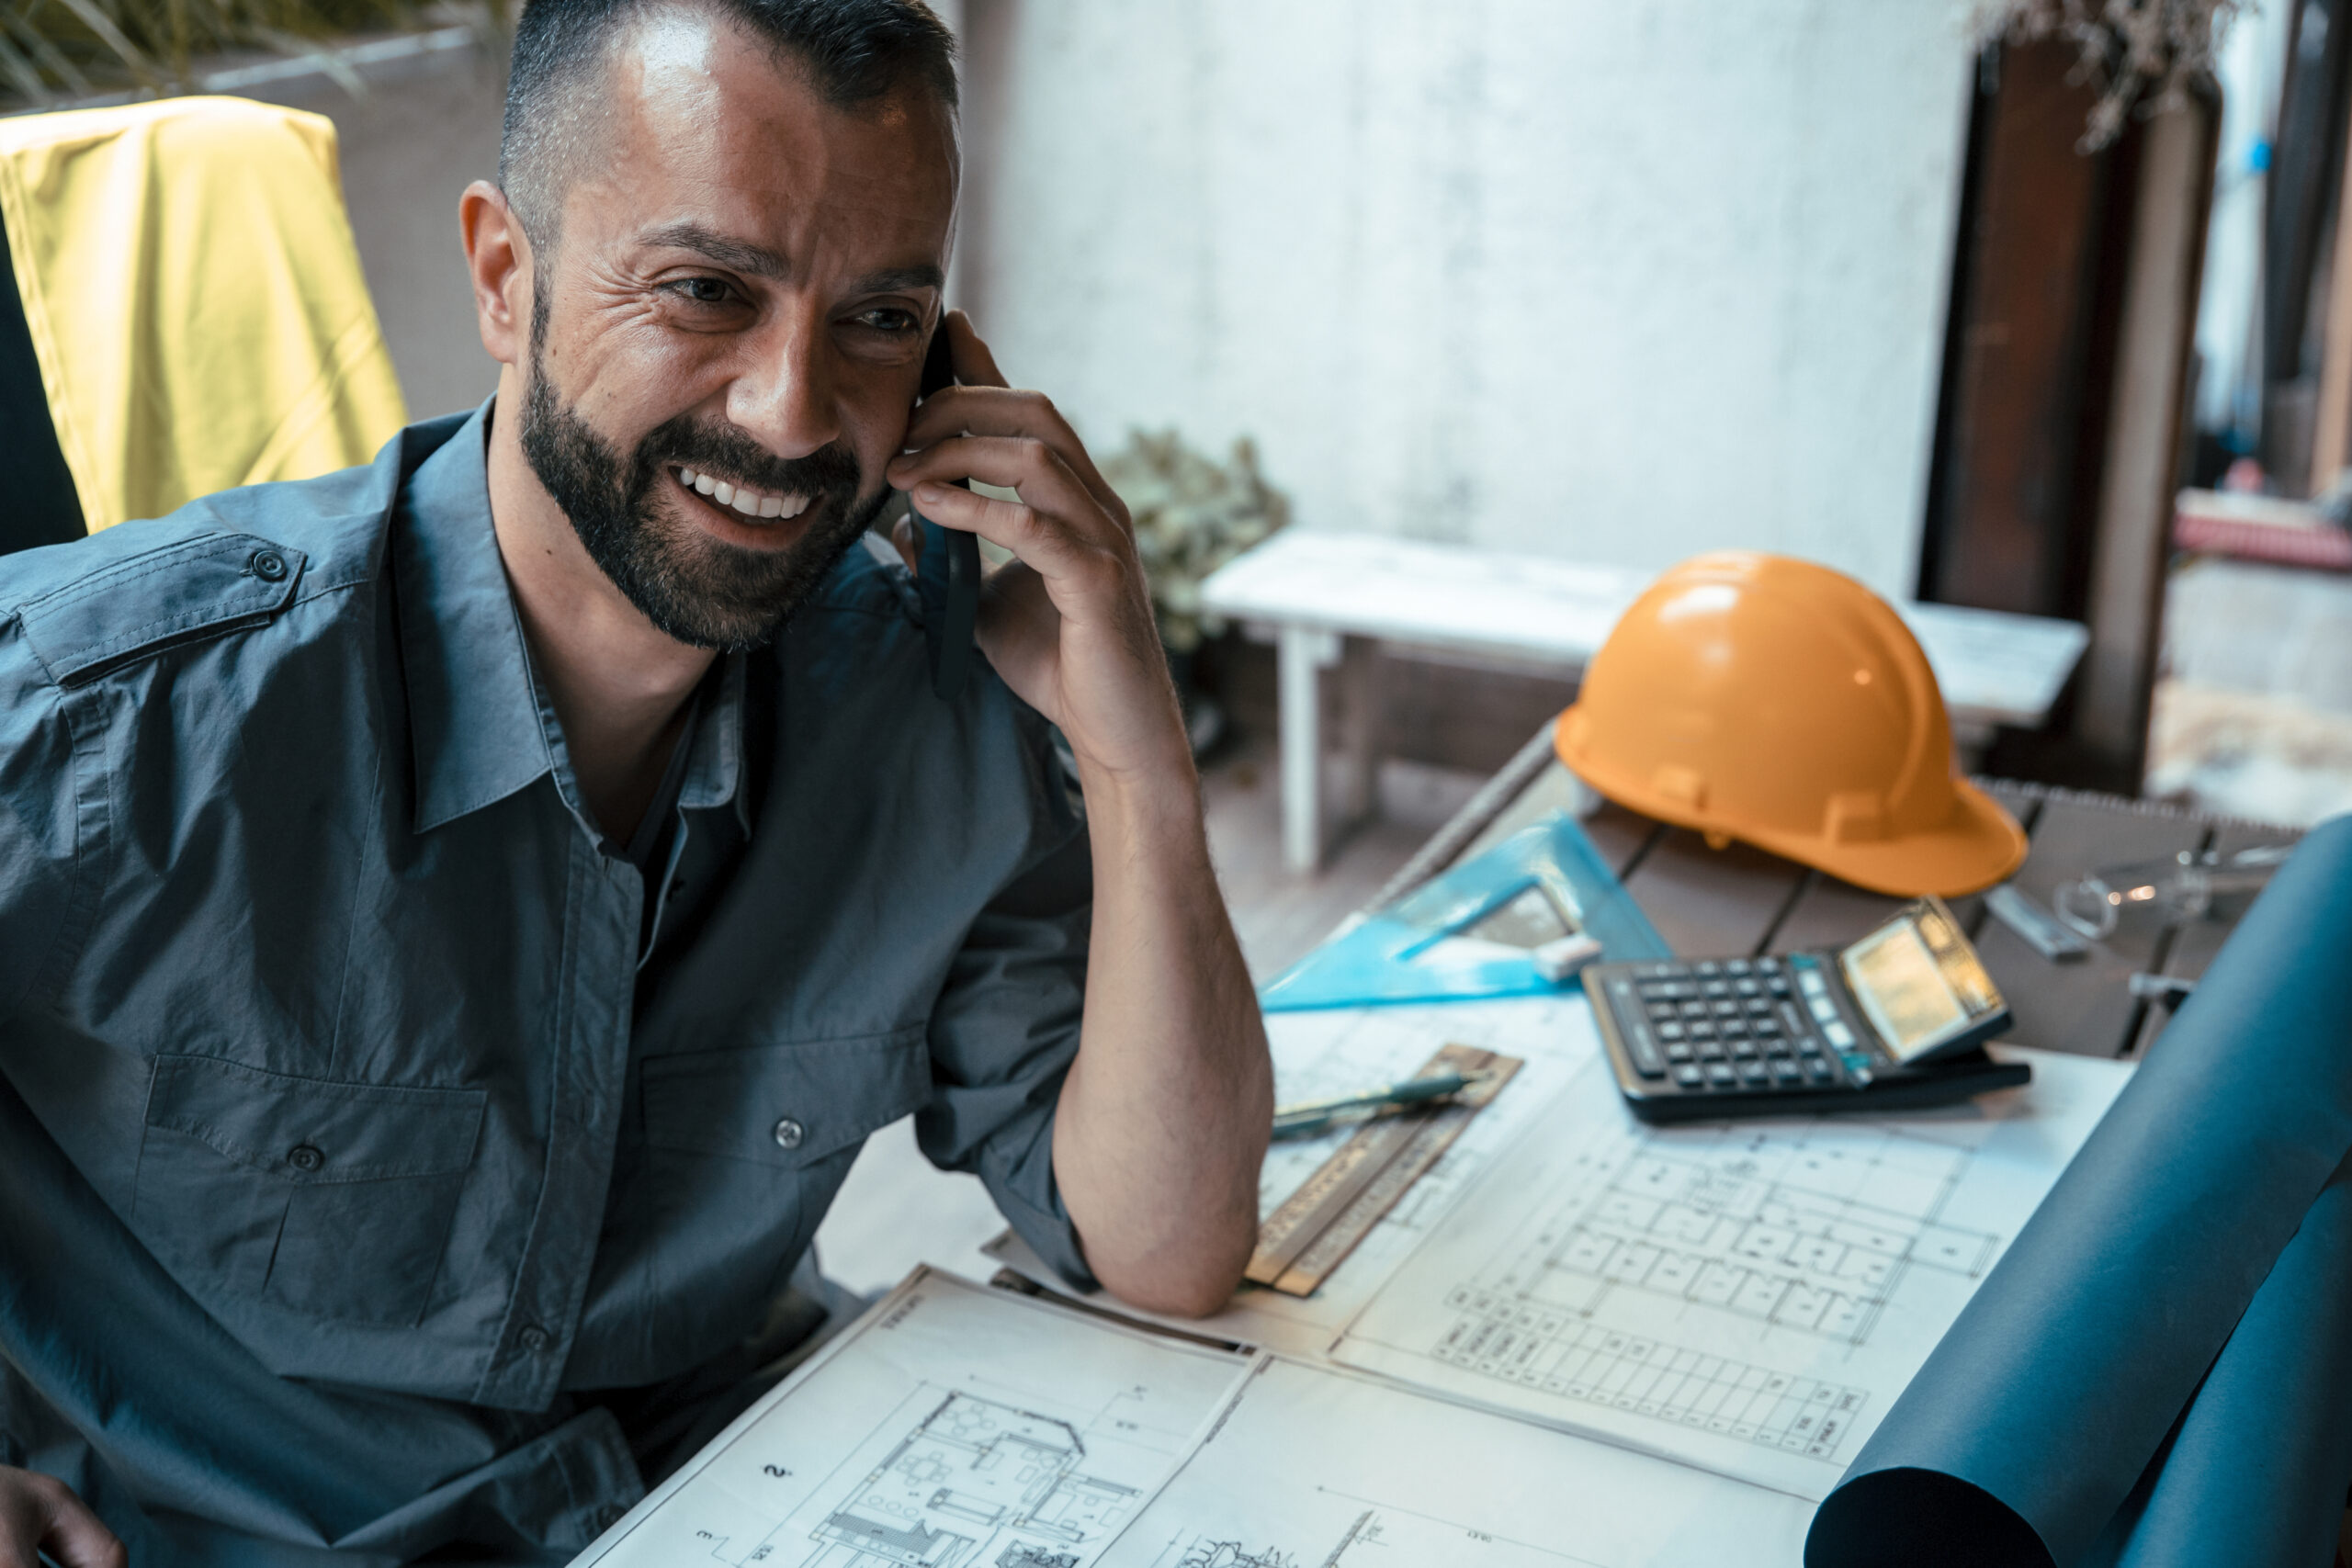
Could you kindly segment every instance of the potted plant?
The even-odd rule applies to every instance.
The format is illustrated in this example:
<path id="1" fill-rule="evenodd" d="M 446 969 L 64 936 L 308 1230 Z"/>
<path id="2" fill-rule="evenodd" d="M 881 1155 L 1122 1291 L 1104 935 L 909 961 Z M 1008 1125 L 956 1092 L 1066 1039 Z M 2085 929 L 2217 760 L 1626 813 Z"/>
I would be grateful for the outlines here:
<path id="1" fill-rule="evenodd" d="M 1139 430 L 1102 466 L 1104 479 L 1125 501 L 1133 518 L 1139 554 L 1150 583 L 1160 635 L 1181 697 L 1196 754 L 1205 754 L 1222 739 L 1228 727 L 1224 706 L 1199 687 L 1197 663 L 1203 639 L 1221 634 L 1224 625 L 1202 607 L 1201 584 L 1210 574 L 1281 527 L 1288 520 L 1289 502 L 1261 478 L 1253 442 L 1237 439 L 1228 461 L 1221 465 L 1187 446 L 1173 430 L 1155 434 Z"/>

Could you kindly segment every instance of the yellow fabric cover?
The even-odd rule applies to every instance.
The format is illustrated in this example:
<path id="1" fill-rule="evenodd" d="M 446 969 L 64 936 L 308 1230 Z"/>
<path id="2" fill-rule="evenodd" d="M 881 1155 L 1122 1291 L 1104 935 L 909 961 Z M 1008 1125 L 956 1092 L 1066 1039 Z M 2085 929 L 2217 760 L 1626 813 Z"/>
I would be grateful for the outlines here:
<path id="1" fill-rule="evenodd" d="M 0 120 L 0 214 L 58 436 L 91 532 L 241 484 L 306 478 L 366 461 L 407 422 L 403 401 L 361 269 L 340 192 L 335 130 L 319 116 L 230 97 L 191 97 Z"/>

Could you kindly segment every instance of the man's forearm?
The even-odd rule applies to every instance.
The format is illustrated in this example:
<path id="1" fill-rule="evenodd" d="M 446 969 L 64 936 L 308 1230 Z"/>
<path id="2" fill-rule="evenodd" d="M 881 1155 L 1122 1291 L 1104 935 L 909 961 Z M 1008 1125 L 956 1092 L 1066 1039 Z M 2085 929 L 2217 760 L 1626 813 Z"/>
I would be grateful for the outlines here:
<path id="1" fill-rule="evenodd" d="M 1080 1050 L 1061 1092 L 1053 1154 L 1057 1178 L 1097 1278 L 1124 1299 L 1150 1309 L 1194 1315 L 1216 1310 L 1237 1286 L 1256 1236 L 1258 1179 L 1271 1125 L 1272 1087 L 1261 1019 L 1207 855 L 1196 783 L 1190 773 L 1144 786 L 1081 768 L 1095 870 L 1095 901 Z"/>

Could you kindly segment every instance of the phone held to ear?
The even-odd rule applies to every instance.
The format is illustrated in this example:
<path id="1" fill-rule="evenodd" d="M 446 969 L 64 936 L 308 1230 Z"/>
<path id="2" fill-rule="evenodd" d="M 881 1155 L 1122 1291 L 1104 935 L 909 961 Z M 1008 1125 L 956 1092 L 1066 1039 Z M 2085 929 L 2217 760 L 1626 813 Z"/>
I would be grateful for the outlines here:
<path id="1" fill-rule="evenodd" d="M 932 687 L 938 699 L 952 701 L 959 695 L 968 677 L 981 574 L 978 537 L 969 532 L 947 528 L 922 518 L 910 505 L 910 513 L 923 535 L 916 581 L 929 655 Z M 944 318 L 931 336 L 922 373 L 917 405 L 955 384 Z"/>

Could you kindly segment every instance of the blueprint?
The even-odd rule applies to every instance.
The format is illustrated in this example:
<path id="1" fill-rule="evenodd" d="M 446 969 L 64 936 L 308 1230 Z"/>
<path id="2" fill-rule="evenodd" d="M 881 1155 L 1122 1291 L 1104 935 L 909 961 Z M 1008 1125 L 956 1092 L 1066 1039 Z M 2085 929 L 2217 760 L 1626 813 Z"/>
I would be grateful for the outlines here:
<path id="1" fill-rule="evenodd" d="M 1588 1001 L 1577 994 L 1476 1001 L 1280 1012 L 1266 1015 L 1280 1104 L 1330 1098 L 1411 1077 L 1442 1045 L 1457 1042 L 1521 1057 L 1525 1063 L 1492 1105 L 1480 1112 L 1443 1157 L 1422 1176 L 1314 1295 L 1301 1299 L 1248 1286 L 1222 1314 L 1177 1327 L 1303 1356 L 1320 1356 L 1401 1258 L 1521 1132 L 1535 1122 L 1585 1066 L 1599 1059 L 1599 1043 Z M 1340 1129 L 1317 1137 L 1275 1143 L 1261 1173 L 1261 1214 L 1270 1214 L 1347 1139 L 1351 1130 Z M 1041 1260 L 1008 1232 L 986 1250 L 1039 1282 L 1061 1288 Z"/>
<path id="2" fill-rule="evenodd" d="M 1249 1371 L 1248 1359 L 1117 1325 L 921 1269 L 809 1365 L 765 1398 L 576 1561 L 576 1566 L 759 1564 L 786 1568 L 1085 1568 L 1177 1467 Z"/>
<path id="3" fill-rule="evenodd" d="M 1268 1359 L 1204 1443 L 1103 1557 L 1104 1568 L 1685 1568 L 1798 1563 L 1812 1510 L 1798 1499 L 1668 1461 L 1292 1360 Z"/>
<path id="4" fill-rule="evenodd" d="M 2127 1081 L 2130 1065 L 2024 1050 L 2035 1071 L 2030 1088 L 1940 1112 L 1646 1128 L 1625 1111 L 1605 1064 L 1596 1062 L 1379 1292 L 1332 1352 L 1338 1361 L 1576 1431 L 1590 1432 L 1810 1499 L 1825 1495 Z"/>

